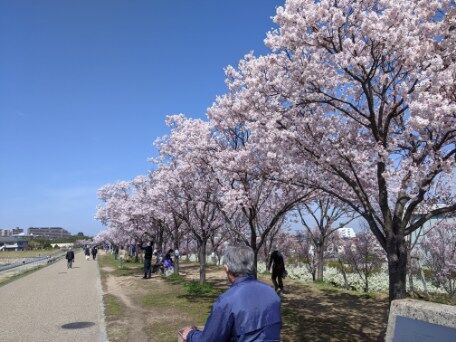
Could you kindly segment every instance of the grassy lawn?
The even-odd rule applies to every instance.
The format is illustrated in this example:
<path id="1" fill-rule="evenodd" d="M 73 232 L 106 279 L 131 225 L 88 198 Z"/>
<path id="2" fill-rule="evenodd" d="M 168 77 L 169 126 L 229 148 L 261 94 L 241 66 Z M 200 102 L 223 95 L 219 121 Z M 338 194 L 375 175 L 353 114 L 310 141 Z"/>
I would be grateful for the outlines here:
<path id="1" fill-rule="evenodd" d="M 146 340 L 151 341 L 176 341 L 177 331 L 184 326 L 189 325 L 203 326 L 210 311 L 213 302 L 228 286 L 223 272 L 219 267 L 209 266 L 207 272 L 208 282 L 205 286 L 198 285 L 198 266 L 194 264 L 182 263 L 181 268 L 182 276 L 171 276 L 167 278 L 156 276 L 146 280 L 142 278 L 142 265 L 137 263 L 126 263 L 122 265 L 111 256 L 100 255 L 99 260 L 103 283 L 108 335 L 110 341 Z M 327 284 L 305 284 L 285 279 L 286 290 L 283 297 L 282 312 L 283 325 L 282 334 L 282 341 L 379 341 L 383 339 L 387 318 L 387 298 L 383 295 L 365 294 L 333 287 Z M 269 275 L 259 275 L 262 281 L 270 283 Z"/>
<path id="2" fill-rule="evenodd" d="M 0 276 L 0 287 L 5 285 L 11 282 L 27 275 L 34 272 L 46 267 L 45 265 L 40 265 L 22 272 L 13 274 L 14 275 L 8 275 L 10 274 Z"/>
<path id="3" fill-rule="evenodd" d="M 105 315 L 109 318 L 114 318 L 120 317 L 125 309 L 124 306 L 118 298 L 112 295 L 108 294 L 107 293 L 104 297 L 105 309 Z"/>
<path id="4" fill-rule="evenodd" d="M 43 256 L 52 256 L 58 254 L 62 252 L 60 249 L 50 249 L 46 250 L 37 250 L 15 251 L 0 251 L 0 259 L 12 259 L 25 258 Z"/>
<path id="5" fill-rule="evenodd" d="M 52 256 L 57 255 L 63 252 L 57 249 L 58 250 L 47 250 L 25 251 L 17 251 L 0 252 L 0 264 L 6 263 L 21 262 L 21 258 L 22 259 L 41 256 Z M 0 274 L 0 286 L 2 286 L 47 266 L 48 265 L 38 265 L 30 264 L 28 265 L 22 266 L 3 271 Z"/>

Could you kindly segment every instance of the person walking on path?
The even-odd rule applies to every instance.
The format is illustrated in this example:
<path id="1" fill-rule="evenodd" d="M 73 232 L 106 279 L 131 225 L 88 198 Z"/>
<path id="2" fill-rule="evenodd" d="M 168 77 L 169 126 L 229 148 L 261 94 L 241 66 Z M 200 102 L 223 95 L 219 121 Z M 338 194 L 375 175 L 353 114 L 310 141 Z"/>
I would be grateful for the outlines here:
<path id="1" fill-rule="evenodd" d="M 92 255 L 94 261 L 96 258 L 97 252 L 97 248 L 95 245 L 92 249 Z"/>
<path id="2" fill-rule="evenodd" d="M 271 270 L 272 265 L 272 271 L 271 278 L 276 291 L 279 295 L 283 290 L 283 279 L 286 275 L 284 260 L 282 254 L 278 251 L 277 247 L 274 247 L 269 260 L 268 266 L 268 270 Z"/>
<path id="3" fill-rule="evenodd" d="M 72 268 L 72 265 L 74 261 L 75 257 L 74 253 L 71 247 L 70 247 L 66 254 L 67 263 L 67 267 L 68 269 Z"/>
<path id="4" fill-rule="evenodd" d="M 202 332 L 195 327 L 186 327 L 179 332 L 180 339 L 188 342 L 211 341 L 223 342 L 227 341 L 279 341 L 281 326 L 280 299 L 271 287 L 255 279 L 254 252 L 250 247 L 245 246 L 229 247 L 224 254 L 223 261 L 226 274 L 231 287 L 219 297 L 213 305 L 211 313 Z"/>
<path id="5" fill-rule="evenodd" d="M 85 255 L 87 262 L 90 258 L 90 250 L 89 246 L 86 245 L 84 249 L 84 255 Z"/>
<path id="6" fill-rule="evenodd" d="M 140 247 L 143 251 L 144 249 L 144 275 L 143 279 L 151 278 L 152 268 L 152 257 L 153 253 L 152 242 L 148 242 L 147 246 L 143 247 L 141 243 Z"/>

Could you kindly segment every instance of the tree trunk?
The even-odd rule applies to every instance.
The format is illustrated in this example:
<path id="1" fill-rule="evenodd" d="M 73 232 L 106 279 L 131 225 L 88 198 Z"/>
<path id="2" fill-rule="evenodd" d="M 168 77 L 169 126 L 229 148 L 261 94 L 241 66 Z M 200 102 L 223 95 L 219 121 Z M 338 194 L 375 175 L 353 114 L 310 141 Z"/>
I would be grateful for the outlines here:
<path id="1" fill-rule="evenodd" d="M 176 255 L 176 251 L 179 251 L 179 242 L 177 238 L 176 238 L 174 242 L 174 273 L 175 275 L 179 275 L 179 261 L 180 255 L 178 256 Z"/>
<path id="2" fill-rule="evenodd" d="M 256 231 L 255 229 L 251 227 L 250 246 L 253 249 L 254 253 L 254 277 L 257 278 L 257 269 L 258 253 L 259 251 L 257 247 L 257 243 L 256 239 L 257 239 Z"/>
<path id="3" fill-rule="evenodd" d="M 200 277 L 200 284 L 202 284 L 206 282 L 206 250 L 207 240 L 204 240 L 200 242 L 199 251 L 199 257 L 200 273 L 199 271 Z"/>
<path id="4" fill-rule="evenodd" d="M 347 277 L 344 264 L 340 258 L 338 258 L 338 259 L 340 266 L 341 271 L 344 281 L 344 287 L 347 289 L 349 289 L 349 286 Z"/>
<path id="5" fill-rule="evenodd" d="M 316 245 L 316 255 L 317 261 L 316 276 L 316 280 L 319 281 L 323 281 L 323 277 L 324 259 L 324 250 L 323 246 L 319 245 Z"/>
<path id="6" fill-rule="evenodd" d="M 413 272 L 411 253 L 410 243 L 407 244 L 409 244 L 408 248 L 407 259 L 407 264 L 409 283 L 409 288 L 411 293 L 415 292 L 414 291 Z"/>
<path id="7" fill-rule="evenodd" d="M 407 251 L 405 237 L 398 235 L 387 238 L 386 250 L 388 261 L 389 285 L 389 301 L 397 299 L 402 299 L 406 297 L 406 286 L 407 264 Z"/>
<path id="8" fill-rule="evenodd" d="M 419 259 L 417 259 L 418 266 L 420 271 L 420 274 L 424 290 L 425 290 L 426 297 L 429 298 L 429 295 L 425 278 L 423 270 L 421 266 L 421 263 Z"/>
<path id="9" fill-rule="evenodd" d="M 158 233 L 157 240 L 157 252 L 159 253 L 163 253 L 163 230 L 164 229 L 160 228 Z"/>
<path id="10" fill-rule="evenodd" d="M 259 251 L 255 249 L 254 252 L 254 277 L 257 278 L 257 267 L 258 257 L 258 253 Z"/>

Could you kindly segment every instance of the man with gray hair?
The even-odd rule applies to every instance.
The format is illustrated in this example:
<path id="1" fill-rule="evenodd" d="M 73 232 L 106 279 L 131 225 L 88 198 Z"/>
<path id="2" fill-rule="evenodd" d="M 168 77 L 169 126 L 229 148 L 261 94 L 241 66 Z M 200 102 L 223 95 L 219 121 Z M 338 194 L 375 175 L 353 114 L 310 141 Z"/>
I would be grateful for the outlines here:
<path id="1" fill-rule="evenodd" d="M 254 251 L 249 247 L 243 245 L 238 247 L 229 247 L 224 254 L 223 263 L 226 274 L 231 287 L 219 297 L 213 305 L 212 311 L 202 332 L 195 327 L 186 327 L 180 333 L 183 340 L 189 342 L 212 341 L 222 342 L 227 341 L 279 341 L 281 325 L 280 299 L 273 289 L 266 284 L 259 281 L 255 278 Z"/>

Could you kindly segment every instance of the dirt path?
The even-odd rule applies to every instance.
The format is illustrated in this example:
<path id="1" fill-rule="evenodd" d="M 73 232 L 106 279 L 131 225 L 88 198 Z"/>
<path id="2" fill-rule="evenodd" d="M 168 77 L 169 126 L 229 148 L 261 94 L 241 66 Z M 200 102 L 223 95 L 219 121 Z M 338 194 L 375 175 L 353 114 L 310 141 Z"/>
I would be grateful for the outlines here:
<path id="1" fill-rule="evenodd" d="M 127 336 L 129 341 L 139 340 L 140 341 L 147 341 L 148 339 L 144 329 L 144 319 L 150 314 L 145 310 L 141 309 L 141 307 L 134 305 L 130 297 L 136 294 L 131 290 L 137 288 L 134 283 L 135 279 L 133 277 L 121 278 L 108 275 L 106 283 L 106 292 L 118 298 L 125 308 L 125 316 L 128 317 L 128 332 Z"/>
<path id="2" fill-rule="evenodd" d="M 150 279 L 142 279 L 142 274 L 125 275 L 119 276 L 114 267 L 102 266 L 104 295 L 114 296 L 122 308 L 120 314 L 107 317 L 108 334 L 111 342 L 132 341 L 145 341 L 160 342 L 169 340 L 161 335 L 161 331 L 163 327 L 169 325 L 169 321 L 179 319 L 182 314 L 173 308 L 168 306 L 155 305 L 155 297 L 159 300 L 160 296 L 168 293 L 169 285 L 159 276 L 155 275 Z M 173 334 L 173 339 L 175 342 L 177 335 Z"/>

